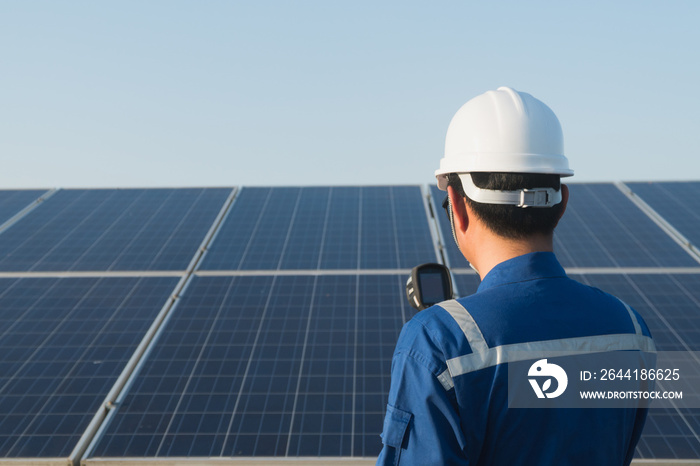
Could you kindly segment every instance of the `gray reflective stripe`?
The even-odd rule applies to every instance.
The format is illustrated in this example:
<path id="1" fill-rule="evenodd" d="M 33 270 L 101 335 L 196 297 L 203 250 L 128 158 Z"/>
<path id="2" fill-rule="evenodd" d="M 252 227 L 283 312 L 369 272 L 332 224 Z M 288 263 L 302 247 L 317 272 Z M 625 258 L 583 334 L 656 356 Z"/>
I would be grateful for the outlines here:
<path id="1" fill-rule="evenodd" d="M 610 335 L 591 336 L 553 340 L 538 341 L 507 345 L 491 348 L 484 352 L 474 353 L 447 360 L 448 369 L 452 377 L 505 363 L 549 357 L 572 355 L 584 352 L 591 353 L 630 350 L 655 351 L 655 345 L 651 338 L 643 335 L 631 334 L 614 334 Z"/>
<path id="2" fill-rule="evenodd" d="M 478 353 L 484 352 L 489 350 L 484 338 L 479 328 L 470 314 L 460 303 L 455 300 L 449 300 L 437 304 L 448 312 L 452 316 L 463 332 L 473 352 Z"/>
<path id="3" fill-rule="evenodd" d="M 629 305 L 628 306 L 625 302 L 621 301 L 627 310 L 629 314 L 634 326 L 635 332 L 638 335 L 642 335 L 642 332 L 641 327 L 637 318 L 635 314 Z"/>
<path id="4" fill-rule="evenodd" d="M 444 370 L 441 374 L 437 376 L 438 381 L 440 382 L 445 390 L 449 390 L 454 387 L 454 384 L 451 376 L 449 372 L 449 370 Z"/>

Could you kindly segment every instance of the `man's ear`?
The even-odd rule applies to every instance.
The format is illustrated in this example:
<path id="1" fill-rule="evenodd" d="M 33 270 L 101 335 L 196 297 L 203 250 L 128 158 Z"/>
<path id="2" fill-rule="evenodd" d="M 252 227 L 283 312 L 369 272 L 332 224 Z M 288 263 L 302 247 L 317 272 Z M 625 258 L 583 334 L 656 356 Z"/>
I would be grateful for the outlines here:
<path id="1" fill-rule="evenodd" d="M 458 194 L 454 188 L 448 185 L 448 193 L 452 207 L 454 227 L 456 231 L 459 231 L 463 232 L 467 230 L 469 223 L 469 219 L 467 214 L 466 205 L 464 198 Z"/>

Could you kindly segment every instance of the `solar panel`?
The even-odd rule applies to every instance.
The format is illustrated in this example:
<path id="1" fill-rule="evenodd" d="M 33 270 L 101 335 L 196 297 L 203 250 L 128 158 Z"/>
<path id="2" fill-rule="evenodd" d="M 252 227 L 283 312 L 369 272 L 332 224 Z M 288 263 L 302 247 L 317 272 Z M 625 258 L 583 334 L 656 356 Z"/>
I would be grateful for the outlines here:
<path id="1" fill-rule="evenodd" d="M 437 260 L 420 190 L 417 186 L 386 186 L 382 187 L 306 188 L 243 188 L 215 240 L 201 268 L 207 270 L 343 269 L 383 269 L 410 268 L 422 262 L 433 262 Z"/>
<path id="2" fill-rule="evenodd" d="M 137 346 L 175 286 L 177 278 L 40 278 L 0 279 L 0 414 L 0 458 L 68 457 Z"/>
<path id="3" fill-rule="evenodd" d="M 47 191 L 44 190 L 0 190 L 0 226 L 23 209 L 31 204 Z"/>
<path id="4" fill-rule="evenodd" d="M 696 248 L 700 248 L 700 213 L 697 207 L 700 196 L 700 182 L 652 182 L 648 183 L 625 183 L 629 188 L 689 240 Z"/>
<path id="5" fill-rule="evenodd" d="M 0 235 L 0 271 L 109 270 L 185 270 L 228 195 L 231 189 L 130 189 L 122 190 L 108 189 L 102 190 L 61 190 L 17 223 Z"/>
<path id="6" fill-rule="evenodd" d="M 389 384 L 391 358 L 400 327 L 410 315 L 403 298 L 404 276 L 392 275 L 196 277 L 193 281 L 94 452 L 93 457 L 130 456 L 162 457 L 175 456 L 372 456 L 379 453 L 381 428 Z"/>
<path id="7" fill-rule="evenodd" d="M 698 266 L 698 262 L 688 254 L 639 209 L 618 189 L 612 184 L 570 184 L 570 198 L 567 210 L 555 231 L 555 251 L 564 267 L 689 267 Z"/>

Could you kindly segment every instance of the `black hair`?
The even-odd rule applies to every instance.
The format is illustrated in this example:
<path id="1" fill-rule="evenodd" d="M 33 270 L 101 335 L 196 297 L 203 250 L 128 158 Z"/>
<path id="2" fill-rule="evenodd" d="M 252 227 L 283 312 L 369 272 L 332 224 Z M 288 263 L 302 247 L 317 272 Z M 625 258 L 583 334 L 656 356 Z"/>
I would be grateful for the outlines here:
<path id="1" fill-rule="evenodd" d="M 448 176 L 448 185 L 453 187 L 460 196 L 464 198 L 471 209 L 479 219 L 483 221 L 488 228 L 500 236 L 513 239 L 520 239 L 535 235 L 551 235 L 559 220 L 562 210 L 562 202 L 551 207 L 547 208 L 528 207 L 524 208 L 513 205 L 503 205 L 478 203 L 467 197 L 463 189 L 461 181 L 458 175 L 453 173 Z M 555 174 L 499 173 L 474 172 L 470 174 L 474 185 L 482 189 L 499 190 L 510 190 L 540 188 L 553 188 L 560 191 L 560 176 Z"/>

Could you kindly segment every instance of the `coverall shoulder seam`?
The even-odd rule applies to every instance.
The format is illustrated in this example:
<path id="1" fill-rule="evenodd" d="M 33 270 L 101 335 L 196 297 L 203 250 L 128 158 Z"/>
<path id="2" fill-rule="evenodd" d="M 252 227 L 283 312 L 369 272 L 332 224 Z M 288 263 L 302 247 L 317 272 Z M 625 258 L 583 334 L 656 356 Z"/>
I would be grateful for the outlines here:
<path id="1" fill-rule="evenodd" d="M 394 360 L 399 356 L 404 356 L 413 360 L 429 371 L 433 376 L 437 377 L 442 372 L 438 366 L 432 362 L 430 358 L 424 354 L 413 349 L 408 349 L 403 351 L 397 351 L 394 356 Z M 446 361 L 444 365 L 446 369 L 447 367 Z"/>

